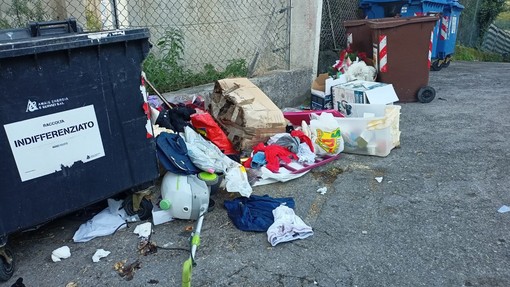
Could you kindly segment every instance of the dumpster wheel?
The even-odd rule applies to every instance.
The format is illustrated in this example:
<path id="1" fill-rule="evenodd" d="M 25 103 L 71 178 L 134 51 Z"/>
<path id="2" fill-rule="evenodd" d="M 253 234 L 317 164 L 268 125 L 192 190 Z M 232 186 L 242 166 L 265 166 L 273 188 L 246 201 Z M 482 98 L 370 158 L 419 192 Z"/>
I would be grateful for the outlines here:
<path id="1" fill-rule="evenodd" d="M 15 262 L 13 253 L 9 248 L 5 247 L 0 247 L 0 282 L 9 280 L 12 276 L 14 272 L 15 266 Z"/>
<path id="2" fill-rule="evenodd" d="M 435 97 L 436 92 L 435 89 L 429 86 L 425 86 L 419 89 L 417 96 L 418 100 L 422 103 L 430 103 Z"/>
<path id="3" fill-rule="evenodd" d="M 433 61 L 431 65 L 430 70 L 435 71 L 439 71 L 445 66 L 443 66 L 444 64 L 442 60 L 438 59 L 434 60 L 436 61 Z"/>
<path id="4" fill-rule="evenodd" d="M 451 60 L 451 55 L 448 55 L 445 59 L 441 65 L 441 68 L 445 68 L 449 67 Z"/>
<path id="5" fill-rule="evenodd" d="M 132 216 L 137 214 L 141 220 L 145 220 L 149 219 L 152 215 L 152 212 L 153 206 L 152 202 L 144 197 L 141 201 L 140 203 L 139 210 L 134 212 L 133 207 L 133 197 L 134 196 L 130 195 L 128 196 L 127 196 L 123 203 L 124 207 L 125 210 L 127 215 Z"/>

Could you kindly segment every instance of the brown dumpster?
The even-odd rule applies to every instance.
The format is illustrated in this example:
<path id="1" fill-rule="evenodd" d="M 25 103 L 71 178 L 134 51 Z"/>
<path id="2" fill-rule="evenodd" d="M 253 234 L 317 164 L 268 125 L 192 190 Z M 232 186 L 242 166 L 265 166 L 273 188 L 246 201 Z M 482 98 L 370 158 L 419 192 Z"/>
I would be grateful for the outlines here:
<path id="1" fill-rule="evenodd" d="M 346 30 L 347 42 L 347 48 L 352 51 L 359 52 L 364 52 L 368 56 L 372 55 L 372 41 L 371 30 L 367 24 L 369 20 L 365 19 L 360 20 L 350 20 L 344 21 L 344 26 Z"/>
<path id="2" fill-rule="evenodd" d="M 393 84 L 400 102 L 415 102 L 418 100 L 423 103 L 427 103 L 433 100 L 435 96 L 435 91 L 432 87 L 428 86 L 433 29 L 438 19 L 437 15 L 416 17 L 388 18 L 369 20 L 367 24 L 371 31 L 371 35 L 373 46 L 373 54 L 375 66 L 378 71 L 378 81 Z"/>

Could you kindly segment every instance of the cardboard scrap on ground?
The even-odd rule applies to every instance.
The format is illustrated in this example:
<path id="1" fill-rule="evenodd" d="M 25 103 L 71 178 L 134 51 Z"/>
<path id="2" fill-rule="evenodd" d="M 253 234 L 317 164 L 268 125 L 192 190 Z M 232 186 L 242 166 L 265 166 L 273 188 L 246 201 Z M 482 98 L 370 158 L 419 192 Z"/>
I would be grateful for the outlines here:
<path id="1" fill-rule="evenodd" d="M 266 94 L 250 81 L 246 78 L 219 79 L 215 84 L 214 90 L 209 101 L 208 108 L 211 114 L 225 131 L 229 139 L 233 144 L 234 148 L 239 151 L 251 151 L 252 147 L 258 143 L 267 141 L 272 135 L 285 132 L 286 122 L 282 112 L 269 98 Z"/>

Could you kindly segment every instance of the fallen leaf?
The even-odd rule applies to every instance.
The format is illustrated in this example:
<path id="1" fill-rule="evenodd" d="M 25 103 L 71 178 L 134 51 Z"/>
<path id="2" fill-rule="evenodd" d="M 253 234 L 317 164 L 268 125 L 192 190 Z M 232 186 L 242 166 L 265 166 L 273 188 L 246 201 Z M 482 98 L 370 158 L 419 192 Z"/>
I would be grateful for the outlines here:
<path id="1" fill-rule="evenodd" d="M 193 227 L 191 224 L 190 226 L 186 226 L 185 228 L 185 232 L 186 231 L 190 232 L 193 231 Z"/>
<path id="2" fill-rule="evenodd" d="M 124 265 L 127 261 L 128 260 L 124 260 L 120 261 L 114 264 L 114 270 L 118 271 L 122 269 L 124 266 Z"/>
<path id="3" fill-rule="evenodd" d="M 124 266 L 122 269 L 118 270 L 119 275 L 124 278 L 128 281 L 132 280 L 134 276 L 134 274 L 136 270 L 141 268 L 139 260 L 134 261 L 134 262 Z"/>
<path id="4" fill-rule="evenodd" d="M 138 249 L 140 254 L 146 256 L 157 252 L 157 246 L 156 244 L 145 239 L 144 239 L 140 241 L 138 245 Z"/>

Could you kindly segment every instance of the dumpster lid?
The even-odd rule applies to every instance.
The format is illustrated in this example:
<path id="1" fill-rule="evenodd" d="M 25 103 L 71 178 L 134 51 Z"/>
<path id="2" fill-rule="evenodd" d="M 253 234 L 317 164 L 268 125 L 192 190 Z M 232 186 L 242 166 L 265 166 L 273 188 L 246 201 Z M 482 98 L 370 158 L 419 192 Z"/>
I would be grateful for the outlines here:
<path id="1" fill-rule="evenodd" d="M 378 29 L 385 28 L 392 28 L 404 25 L 410 24 L 430 22 L 434 22 L 439 19 L 439 15 L 431 15 L 429 16 L 416 16 L 410 17 L 390 18 L 374 19 L 367 22 L 370 28 L 374 28 Z"/>
<path id="2" fill-rule="evenodd" d="M 0 41 L 0 59 L 33 54 L 37 54 L 68 49 L 73 49 L 90 46 L 96 46 L 120 42 L 124 42 L 142 39 L 147 39 L 151 36 L 148 28 L 129 28 L 131 29 L 116 30 L 100 32 L 78 33 L 55 35 L 39 37 L 29 37 L 18 39 L 14 38 L 3 41 Z M 0 33 L 7 33 L 12 32 L 12 30 L 0 30 Z"/>
<path id="3" fill-rule="evenodd" d="M 346 27 L 352 27 L 361 26 L 366 24 L 368 20 L 364 19 L 360 19 L 356 20 L 347 20 L 343 22 L 345 28 Z"/>

